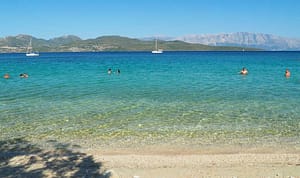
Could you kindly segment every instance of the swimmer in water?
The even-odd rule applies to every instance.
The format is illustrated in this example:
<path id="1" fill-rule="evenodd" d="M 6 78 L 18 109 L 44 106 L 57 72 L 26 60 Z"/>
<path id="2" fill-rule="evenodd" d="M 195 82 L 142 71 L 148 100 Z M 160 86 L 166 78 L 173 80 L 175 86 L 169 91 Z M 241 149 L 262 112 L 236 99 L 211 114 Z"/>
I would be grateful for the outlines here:
<path id="1" fill-rule="evenodd" d="M 248 74 L 248 70 L 244 67 L 243 68 L 240 72 L 241 75 L 247 75 Z"/>
<path id="2" fill-rule="evenodd" d="M 288 78 L 289 78 L 291 74 L 289 70 L 290 69 L 286 69 L 285 73 L 285 77 Z"/>
<path id="3" fill-rule="evenodd" d="M 5 79 L 9 79 L 10 77 L 11 76 L 7 73 L 5 74 L 4 74 L 3 78 Z"/>
<path id="4" fill-rule="evenodd" d="M 28 78 L 28 74 L 24 73 L 23 73 L 19 75 L 21 79 L 22 78 Z"/>

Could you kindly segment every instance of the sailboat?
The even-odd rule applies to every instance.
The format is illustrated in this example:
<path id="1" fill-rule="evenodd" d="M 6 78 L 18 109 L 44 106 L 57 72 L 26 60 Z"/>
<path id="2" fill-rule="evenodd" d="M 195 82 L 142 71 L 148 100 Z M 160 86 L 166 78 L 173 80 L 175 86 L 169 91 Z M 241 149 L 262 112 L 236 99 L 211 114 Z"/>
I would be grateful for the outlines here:
<path id="1" fill-rule="evenodd" d="M 39 53 L 33 52 L 32 47 L 32 39 L 30 39 L 29 46 L 28 44 L 26 55 L 28 57 L 34 57 L 39 56 Z"/>
<path id="2" fill-rule="evenodd" d="M 158 54 L 163 53 L 163 50 L 162 49 L 158 49 L 157 39 L 156 38 L 155 46 L 155 50 L 152 51 L 153 54 Z"/>

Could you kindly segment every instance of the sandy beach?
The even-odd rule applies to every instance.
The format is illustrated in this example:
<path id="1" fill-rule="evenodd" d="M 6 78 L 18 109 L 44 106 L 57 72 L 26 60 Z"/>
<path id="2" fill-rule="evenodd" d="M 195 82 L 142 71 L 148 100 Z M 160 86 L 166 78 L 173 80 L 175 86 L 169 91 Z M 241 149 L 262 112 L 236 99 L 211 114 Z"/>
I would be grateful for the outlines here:
<path id="1" fill-rule="evenodd" d="M 296 151 L 291 151 L 264 149 L 250 149 L 239 153 L 233 148 L 225 148 L 224 150 L 216 149 L 212 149 L 213 151 L 206 150 L 184 149 L 169 149 L 170 151 L 163 149 L 152 149 L 148 150 L 146 149 L 132 151 L 128 150 L 105 150 L 91 150 L 87 153 L 93 155 L 96 161 L 101 162 L 107 173 L 111 173 L 111 177 L 126 177 L 142 178 L 163 177 L 167 178 L 198 177 L 300 177 L 300 154 Z"/>
<path id="2" fill-rule="evenodd" d="M 236 154 L 204 155 L 136 155 L 132 154 L 130 155 L 113 155 L 95 156 L 96 159 L 102 161 L 107 169 L 112 173 L 112 177 L 138 177 L 142 178 L 161 177 L 171 178 L 192 177 L 300 177 L 300 154 Z"/>
<path id="3" fill-rule="evenodd" d="M 89 149 L 85 148 L 75 147 L 69 144 L 64 144 L 54 141 L 48 143 L 53 147 L 44 148 L 22 139 L 15 139 L 0 142 L 0 175 L 4 177 L 100 177 L 105 178 L 109 177 L 116 178 L 142 178 L 163 177 L 167 178 L 198 177 L 300 177 L 300 156 L 299 151 L 281 150 L 276 151 L 268 149 L 262 150 L 255 150 L 251 149 L 240 152 L 236 152 L 233 148 L 225 148 L 223 151 L 219 149 L 210 150 L 192 149 L 182 147 L 178 149 L 168 149 L 155 146 L 140 149 L 124 148 L 113 149 L 111 148 L 93 148 Z"/>

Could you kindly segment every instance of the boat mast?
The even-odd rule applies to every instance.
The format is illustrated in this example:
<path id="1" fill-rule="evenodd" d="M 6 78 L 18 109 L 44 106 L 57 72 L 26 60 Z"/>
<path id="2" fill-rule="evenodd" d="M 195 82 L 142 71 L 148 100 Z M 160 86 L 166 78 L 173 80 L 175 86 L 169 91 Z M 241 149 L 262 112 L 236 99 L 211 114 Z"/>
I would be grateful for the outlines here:
<path id="1" fill-rule="evenodd" d="M 155 49 L 158 50 L 157 42 L 157 38 L 156 37 Z"/>
<path id="2" fill-rule="evenodd" d="M 31 38 L 29 44 L 27 48 L 27 53 L 31 53 L 32 51 L 32 40 Z"/>

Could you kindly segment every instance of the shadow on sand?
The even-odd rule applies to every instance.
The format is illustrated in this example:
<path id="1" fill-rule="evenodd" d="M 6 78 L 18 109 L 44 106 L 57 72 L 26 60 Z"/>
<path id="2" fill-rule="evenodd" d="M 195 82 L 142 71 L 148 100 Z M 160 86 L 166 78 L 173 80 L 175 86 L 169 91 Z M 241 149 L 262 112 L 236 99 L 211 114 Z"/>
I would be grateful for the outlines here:
<path id="1" fill-rule="evenodd" d="M 16 177 L 31 177 L 78 177 L 83 178 L 89 177 L 103 178 L 110 177 L 110 175 L 105 175 L 100 171 L 102 164 L 94 161 L 93 157 L 83 153 L 71 151 L 71 145 L 58 143 L 55 141 L 50 141 L 49 143 L 54 148 L 49 151 L 38 147 L 21 138 L 9 140 L 0 141 L 0 173 L 1 177 L 9 177 L 7 178 Z"/>

